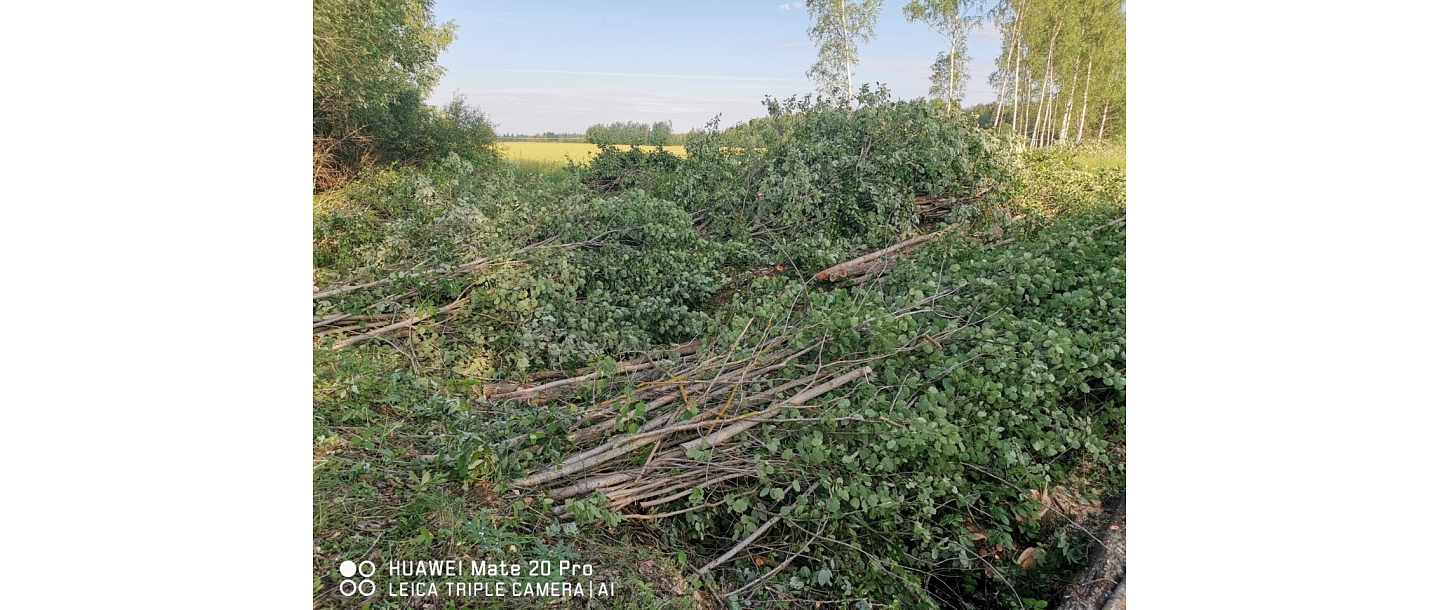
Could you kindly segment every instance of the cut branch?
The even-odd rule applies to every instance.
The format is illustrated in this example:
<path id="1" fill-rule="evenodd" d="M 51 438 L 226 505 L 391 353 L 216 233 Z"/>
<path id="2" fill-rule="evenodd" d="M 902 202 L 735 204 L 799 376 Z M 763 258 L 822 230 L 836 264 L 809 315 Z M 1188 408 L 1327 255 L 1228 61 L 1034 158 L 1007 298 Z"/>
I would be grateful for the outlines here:
<path id="1" fill-rule="evenodd" d="M 871 274 L 871 267 L 894 265 L 894 260 L 885 260 L 889 257 L 915 249 L 939 237 L 948 231 L 950 227 L 938 231 L 911 238 L 886 248 L 835 265 L 816 274 L 814 279 L 835 281 L 843 277 Z"/>
<path id="2" fill-rule="evenodd" d="M 780 520 L 781 516 L 777 514 L 763 524 L 754 532 L 726 553 L 697 570 L 697 574 L 702 576 L 718 566 L 723 564 L 731 559 L 741 550 L 750 544 Z M 819 485 L 818 480 L 801 496 L 809 496 Z"/>
<path id="3" fill-rule="evenodd" d="M 544 392 L 551 389 L 578 384 L 597 378 L 600 372 L 591 370 L 592 372 L 535 386 L 502 393 L 491 394 L 490 398 L 496 400 L 521 397 Z M 660 361 L 648 360 L 643 362 L 621 363 L 613 372 L 620 373 L 627 373 L 645 370 L 655 367 Z M 692 355 L 697 351 L 699 344 L 698 340 L 671 348 L 671 354 L 673 358 L 677 358 Z"/>
<path id="4" fill-rule="evenodd" d="M 339 350 L 359 342 L 397 330 L 409 327 L 428 318 L 446 314 L 468 303 L 468 297 L 465 297 L 423 316 L 414 316 L 405 320 L 376 329 L 336 343 L 332 349 Z"/>

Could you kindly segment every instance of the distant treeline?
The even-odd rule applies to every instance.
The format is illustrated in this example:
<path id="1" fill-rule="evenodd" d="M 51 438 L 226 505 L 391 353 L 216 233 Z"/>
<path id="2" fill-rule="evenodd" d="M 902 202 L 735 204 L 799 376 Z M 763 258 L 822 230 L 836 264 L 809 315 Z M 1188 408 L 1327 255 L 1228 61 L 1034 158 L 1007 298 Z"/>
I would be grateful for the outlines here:
<path id="1" fill-rule="evenodd" d="M 504 134 L 497 138 L 501 141 L 539 141 L 562 142 L 585 142 L 585 135 L 578 133 L 560 133 L 549 131 L 533 135 L 521 134 Z"/>
<path id="2" fill-rule="evenodd" d="M 596 124 L 589 127 L 584 134 L 584 141 L 598 145 L 636 145 L 655 145 L 659 146 L 680 144 L 683 140 L 672 133 L 672 124 L 669 120 L 648 125 L 640 122 L 618 122 L 607 124 Z"/>

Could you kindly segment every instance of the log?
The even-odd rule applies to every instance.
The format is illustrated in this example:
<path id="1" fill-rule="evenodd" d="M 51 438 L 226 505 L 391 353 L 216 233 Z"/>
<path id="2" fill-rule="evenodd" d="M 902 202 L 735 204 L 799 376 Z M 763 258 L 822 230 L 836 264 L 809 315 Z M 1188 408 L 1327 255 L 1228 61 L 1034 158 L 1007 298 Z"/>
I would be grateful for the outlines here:
<path id="1" fill-rule="evenodd" d="M 1102 542 L 1091 554 L 1090 564 L 1075 579 L 1068 589 L 1059 610 L 1099 610 L 1109 605 L 1113 597 L 1123 609 L 1124 592 L 1123 587 L 1126 564 L 1125 547 L 1125 527 L 1126 511 L 1125 496 L 1123 492 L 1109 525 L 1099 538 Z"/>
<path id="2" fill-rule="evenodd" d="M 312 329 L 316 329 L 352 318 L 355 315 L 351 314 L 340 313 L 325 317 L 321 319 L 317 320 L 312 323 Z"/>
<path id="3" fill-rule="evenodd" d="M 1101 610 L 1125 610 L 1126 600 L 1125 592 L 1126 586 L 1125 577 L 1122 576 L 1120 583 L 1111 594 Z"/>
<path id="4" fill-rule="evenodd" d="M 950 228 L 944 229 L 905 240 L 889 247 L 835 265 L 816 274 L 814 279 L 835 281 L 843 277 L 868 274 L 869 264 L 874 263 L 882 265 L 887 264 L 882 259 L 914 249 L 945 234 Z"/>

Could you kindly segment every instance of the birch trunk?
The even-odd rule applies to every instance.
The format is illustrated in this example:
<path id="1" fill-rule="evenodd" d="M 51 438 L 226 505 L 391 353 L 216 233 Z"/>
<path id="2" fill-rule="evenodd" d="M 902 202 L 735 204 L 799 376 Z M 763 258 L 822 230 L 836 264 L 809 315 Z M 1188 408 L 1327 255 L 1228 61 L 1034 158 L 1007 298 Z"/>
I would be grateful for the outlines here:
<path id="1" fill-rule="evenodd" d="M 997 104 L 992 124 L 992 128 L 998 129 L 1003 117 L 1003 107 L 1008 76 L 1003 70 L 1009 67 L 1011 54 L 1013 54 L 1014 42 L 1013 35 L 1011 45 L 1007 46 L 1003 62 L 1000 83 L 1001 86 L 997 98 Z"/>
<path id="2" fill-rule="evenodd" d="M 1014 86 L 1010 88 L 1013 99 L 1012 118 L 1012 132 L 1018 125 L 1017 120 L 1019 81 L 1020 28 L 1023 21 L 1023 7 L 1017 11 L 1016 19 L 1011 26 L 1011 45 L 1003 66 L 1009 68 L 1012 64 L 1011 59 L 1013 59 Z M 998 126 L 1003 117 L 1003 104 L 1006 79 L 1001 78 L 1001 93 L 1000 97 L 1001 105 L 996 108 L 996 125 Z"/>
<path id="3" fill-rule="evenodd" d="M 1040 96 L 1037 102 L 1035 121 L 1032 137 L 1032 147 L 1039 147 L 1043 146 L 1043 142 L 1045 122 L 1045 113 L 1048 90 L 1048 80 L 1042 75 L 1040 82 Z"/>
<path id="4" fill-rule="evenodd" d="M 1050 98 L 1046 104 L 1044 128 L 1042 134 L 1042 146 L 1047 146 L 1053 143 L 1053 129 L 1057 92 L 1052 78 L 1046 82 L 1046 90 Z"/>
<path id="5" fill-rule="evenodd" d="M 1020 102 L 1019 94 L 1020 80 L 1020 43 L 1018 35 L 1019 27 L 1018 19 L 1017 17 L 1015 58 L 1014 85 L 1015 103 L 1012 109 L 1012 127 L 1019 128 L 1018 114 Z"/>
<path id="6" fill-rule="evenodd" d="M 1046 104 L 1047 104 L 1049 91 L 1048 86 L 1048 80 L 1043 76 L 1039 82 L 1040 92 L 1040 98 L 1037 104 L 1034 131 L 1036 146 L 1043 146 L 1044 124 Z"/>
<path id="7" fill-rule="evenodd" d="M 1029 131 L 1030 123 L 1029 119 L 1030 115 L 1031 99 L 1030 83 L 1028 77 L 1024 84 L 1024 109 L 1020 116 L 1023 124 L 1020 124 L 1020 133 L 1028 135 Z"/>
<path id="8" fill-rule="evenodd" d="M 853 97 L 853 93 L 851 75 L 851 68 L 854 64 L 851 55 L 851 50 L 852 40 L 849 36 L 848 31 L 848 24 L 845 19 L 845 5 L 844 0 L 837 0 L 840 10 L 840 21 L 845 51 L 845 61 L 847 100 L 847 107 L 849 104 L 849 98 Z"/>
<path id="9" fill-rule="evenodd" d="M 1043 115 L 1047 91 L 1046 80 L 1042 74 L 1042 79 L 1039 81 L 1040 85 L 1039 98 L 1036 102 L 1035 107 L 1035 118 L 1031 135 L 1031 147 L 1037 147 L 1041 145 L 1041 136 L 1043 129 Z"/>
<path id="10" fill-rule="evenodd" d="M 1079 59 L 1077 55 L 1072 73 L 1072 81 L 1064 112 L 1063 119 L 1061 123 L 1059 139 L 1062 143 L 1068 140 L 1068 133 L 1073 106 L 1074 94 L 1078 84 L 1078 75 Z"/>
<path id="11" fill-rule="evenodd" d="M 1085 128 L 1086 113 L 1088 105 L 1088 96 L 1091 80 L 1091 70 L 1093 66 L 1093 58 L 1087 62 L 1087 77 L 1085 82 L 1084 93 L 1082 96 L 1082 107 L 1078 122 L 1076 140 L 1079 141 L 1083 140 L 1084 126 Z"/>
<path id="12" fill-rule="evenodd" d="M 951 114 L 952 108 L 952 102 L 955 97 L 956 82 L 955 59 L 955 54 L 956 44 L 955 40 L 956 32 L 952 31 L 949 48 L 949 54 L 948 75 L 946 98 L 946 108 L 947 116 Z"/>
<path id="13" fill-rule="evenodd" d="M 1048 121 L 1048 108 L 1047 101 L 1053 102 L 1053 97 L 1050 93 L 1053 74 L 1053 53 L 1063 22 L 1059 22 L 1048 45 L 1045 74 L 1042 80 L 1042 98 L 1040 104 L 1040 111 L 1046 113 L 1044 119 Z M 1037 127 L 1041 128 L 1036 133 L 1039 143 L 1042 147 L 1045 143 L 1044 130 L 1047 126 L 1042 121 L 1042 117 L 1037 116 Z"/>
<path id="14" fill-rule="evenodd" d="M 1109 102 L 1107 101 L 1102 112 L 1102 117 L 1100 122 L 1097 140 L 1103 140 L 1104 132 L 1105 125 L 1108 114 L 1108 110 Z"/>

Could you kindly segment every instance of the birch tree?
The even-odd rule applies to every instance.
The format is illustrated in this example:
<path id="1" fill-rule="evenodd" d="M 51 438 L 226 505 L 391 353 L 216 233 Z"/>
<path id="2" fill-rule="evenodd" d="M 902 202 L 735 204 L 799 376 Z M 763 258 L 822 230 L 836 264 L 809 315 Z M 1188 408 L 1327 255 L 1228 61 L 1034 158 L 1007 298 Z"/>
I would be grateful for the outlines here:
<path id="1" fill-rule="evenodd" d="M 1006 52 L 997 59 L 997 71 L 990 75 L 990 84 L 997 88 L 997 106 L 992 127 L 998 127 L 1003 121 L 1007 89 L 1013 99 L 1011 123 L 1013 130 L 1018 125 L 1019 91 L 1019 59 L 1023 51 L 1020 44 L 1019 32 L 1024 19 L 1025 9 L 1024 0 L 1012 0 L 1008 2 L 998 2 L 991 10 L 989 14 L 998 30 L 1003 33 L 1003 46 Z M 1013 86 L 1009 86 L 1011 77 L 1015 80 Z"/>
<path id="2" fill-rule="evenodd" d="M 858 62 L 858 44 L 872 40 L 882 0 L 810 0 L 805 3 L 813 24 L 807 31 L 808 37 L 818 46 L 818 57 L 816 63 L 807 71 L 806 76 L 816 82 L 817 88 L 821 93 L 835 97 L 843 96 L 847 99 L 853 97 L 852 69 Z"/>
<path id="3" fill-rule="evenodd" d="M 945 99 L 947 113 L 963 98 L 963 90 L 969 76 L 967 63 L 969 59 L 966 44 L 966 33 L 979 23 L 980 0 L 913 0 L 902 9 L 908 22 L 921 22 L 946 40 L 947 50 L 938 54 L 936 62 L 932 65 L 931 94 Z"/>
<path id="4" fill-rule="evenodd" d="M 1002 35 L 1002 51 L 988 80 L 997 90 L 997 106 L 993 128 L 1009 120 L 1011 132 L 1023 135 L 1032 147 L 1073 140 L 1080 140 L 1095 132 L 1097 138 L 1123 127 L 1124 106 L 1125 16 L 1123 0 L 1001 0 L 987 14 Z"/>

